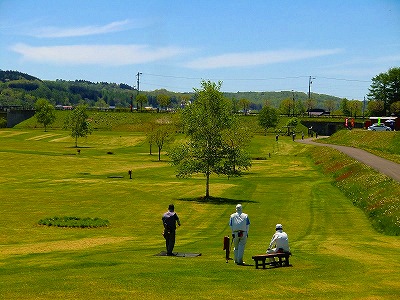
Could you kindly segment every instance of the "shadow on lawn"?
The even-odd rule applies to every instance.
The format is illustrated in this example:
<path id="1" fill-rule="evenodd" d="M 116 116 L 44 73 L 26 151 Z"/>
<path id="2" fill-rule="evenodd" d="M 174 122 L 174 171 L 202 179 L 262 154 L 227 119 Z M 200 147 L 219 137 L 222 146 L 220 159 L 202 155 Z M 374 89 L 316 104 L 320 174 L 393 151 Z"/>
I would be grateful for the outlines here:
<path id="1" fill-rule="evenodd" d="M 188 198 L 178 198 L 178 200 L 185 201 L 201 203 L 218 204 L 233 204 L 252 203 L 257 203 L 257 201 L 247 200 L 240 200 L 227 198 L 219 197 L 214 197 L 210 196 L 208 197 L 202 196 L 204 197 Z"/>

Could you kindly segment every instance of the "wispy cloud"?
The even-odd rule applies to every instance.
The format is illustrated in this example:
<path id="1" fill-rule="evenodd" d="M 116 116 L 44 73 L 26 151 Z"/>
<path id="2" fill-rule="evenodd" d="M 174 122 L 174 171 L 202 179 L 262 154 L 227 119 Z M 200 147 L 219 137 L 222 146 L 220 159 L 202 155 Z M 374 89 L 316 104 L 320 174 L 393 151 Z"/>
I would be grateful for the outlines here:
<path id="1" fill-rule="evenodd" d="M 129 29 L 134 26 L 133 22 L 129 20 L 125 20 L 121 21 L 118 21 L 103 25 L 76 27 L 67 28 L 51 27 L 43 27 L 32 31 L 30 35 L 41 38 L 54 38 L 75 37 L 93 35 L 103 34 L 108 33 L 122 31 Z"/>
<path id="2" fill-rule="evenodd" d="M 210 69 L 217 68 L 240 67 L 255 66 L 300 60 L 336 54 L 342 52 L 342 49 L 323 49 L 321 50 L 292 50 L 270 51 L 257 52 L 235 53 L 230 53 L 202 58 L 194 60 L 186 64 L 186 67 L 197 69 Z"/>
<path id="3" fill-rule="evenodd" d="M 66 65 L 76 64 L 74 65 L 85 64 L 114 65 L 114 66 L 146 63 L 174 57 L 186 53 L 191 50 L 178 47 L 168 46 L 170 47 L 151 47 L 147 45 L 79 45 L 57 46 L 43 46 L 37 47 L 24 44 L 17 44 L 12 47 L 13 51 L 22 55 L 23 59 L 43 63 L 52 63 Z"/>

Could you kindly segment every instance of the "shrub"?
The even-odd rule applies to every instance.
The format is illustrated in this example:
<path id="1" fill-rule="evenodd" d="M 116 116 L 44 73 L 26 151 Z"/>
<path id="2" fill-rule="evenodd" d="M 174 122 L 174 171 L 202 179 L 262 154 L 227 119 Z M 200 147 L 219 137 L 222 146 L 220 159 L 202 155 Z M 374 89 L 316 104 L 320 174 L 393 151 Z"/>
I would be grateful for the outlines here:
<path id="1" fill-rule="evenodd" d="M 60 217 L 54 216 L 56 217 L 41 219 L 38 223 L 39 225 L 50 226 L 60 227 L 81 228 L 88 228 L 107 227 L 109 226 L 109 222 L 110 221 L 99 218 L 88 218 L 70 217 L 66 216 L 62 217 Z"/>

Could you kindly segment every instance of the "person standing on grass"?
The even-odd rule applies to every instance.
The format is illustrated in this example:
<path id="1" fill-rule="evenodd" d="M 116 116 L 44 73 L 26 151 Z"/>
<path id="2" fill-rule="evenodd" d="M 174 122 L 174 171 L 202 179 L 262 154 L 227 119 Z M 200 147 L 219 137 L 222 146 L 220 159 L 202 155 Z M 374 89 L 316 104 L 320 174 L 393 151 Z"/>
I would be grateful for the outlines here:
<path id="1" fill-rule="evenodd" d="M 275 253 L 279 253 L 290 252 L 289 242 L 288 235 L 283 231 L 283 227 L 282 224 L 276 224 L 276 231 L 272 238 L 267 251 L 268 254 Z M 270 258 L 270 260 L 271 264 L 275 264 L 275 258 Z"/>
<path id="2" fill-rule="evenodd" d="M 238 204 L 236 207 L 236 212 L 231 215 L 230 218 L 229 225 L 231 229 L 234 247 L 234 262 L 239 265 L 244 265 L 243 257 L 246 243 L 247 241 L 250 222 L 247 214 L 242 212 L 242 205 Z"/>
<path id="3" fill-rule="evenodd" d="M 180 226 L 181 224 L 178 216 L 174 211 L 174 205 L 170 204 L 167 212 L 163 214 L 162 220 L 164 228 L 164 230 L 163 235 L 166 241 L 166 245 L 167 255 L 169 256 L 173 256 L 173 249 L 175 244 L 176 230 L 176 223 Z"/>

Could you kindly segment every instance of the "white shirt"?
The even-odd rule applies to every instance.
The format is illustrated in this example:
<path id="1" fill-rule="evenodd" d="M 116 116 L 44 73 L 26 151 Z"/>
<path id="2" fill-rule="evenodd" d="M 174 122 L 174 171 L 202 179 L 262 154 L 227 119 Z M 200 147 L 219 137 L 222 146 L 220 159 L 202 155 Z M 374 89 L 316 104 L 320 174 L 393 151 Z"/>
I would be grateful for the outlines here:
<path id="1" fill-rule="evenodd" d="M 239 230 L 248 232 L 249 230 L 250 221 L 249 220 L 248 215 L 244 213 L 240 213 L 240 214 L 238 212 L 231 214 L 230 219 L 229 225 L 231 228 L 232 232 L 234 232 L 239 231 Z"/>
<path id="2" fill-rule="evenodd" d="M 274 245 L 276 245 L 276 249 L 282 248 L 285 251 L 290 252 L 288 237 L 286 233 L 281 230 L 277 230 L 275 234 L 273 236 L 270 243 L 269 248 L 272 249 Z"/>

